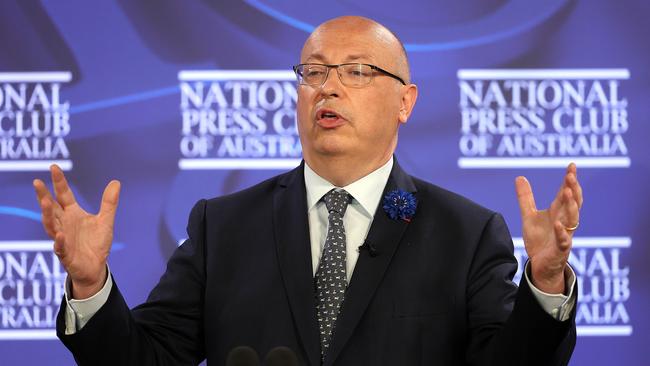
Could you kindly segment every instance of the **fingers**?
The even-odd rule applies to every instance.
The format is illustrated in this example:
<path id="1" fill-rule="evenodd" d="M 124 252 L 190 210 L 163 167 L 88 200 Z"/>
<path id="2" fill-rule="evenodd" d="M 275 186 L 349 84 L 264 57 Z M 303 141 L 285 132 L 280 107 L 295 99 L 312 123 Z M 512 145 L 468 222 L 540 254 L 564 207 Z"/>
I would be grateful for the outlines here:
<path id="1" fill-rule="evenodd" d="M 99 215 L 105 217 L 113 223 L 115 216 L 116 212 L 119 201 L 119 197 L 121 186 L 120 182 L 116 180 L 112 180 L 106 187 L 103 194 L 100 208 Z"/>
<path id="2" fill-rule="evenodd" d="M 583 202 L 582 189 L 577 179 L 577 169 L 575 164 L 571 163 L 567 168 L 562 184 L 555 198 L 550 207 L 550 211 L 553 217 L 567 216 L 566 210 L 567 206 L 574 206 L 570 201 L 573 200 L 577 207 L 578 211 L 581 207 Z M 571 220 L 566 223 L 570 227 L 575 226 L 578 220 Z M 570 190 L 570 195 L 567 194 L 566 190 Z M 577 216 L 572 214 L 571 216 Z"/>
<path id="3" fill-rule="evenodd" d="M 42 223 L 47 234 L 52 238 L 54 238 L 59 227 L 58 220 L 55 215 L 60 211 L 60 206 L 53 200 L 51 195 L 44 183 L 40 180 L 37 179 L 32 182 L 36 192 L 39 205 L 41 209 L 42 217 Z"/>
<path id="4" fill-rule="evenodd" d="M 561 189 L 559 193 L 566 188 L 572 189 L 573 196 L 577 203 L 579 208 L 582 206 L 583 199 L 582 194 L 582 189 L 578 181 L 577 176 L 577 168 L 574 163 L 570 163 L 567 168 Z"/>
<path id="5" fill-rule="evenodd" d="M 583 203 L 583 196 L 582 189 L 577 178 L 577 169 L 576 164 L 572 163 L 567 167 L 567 172 L 565 178 L 565 185 L 571 189 L 574 197 L 578 205 L 578 208 L 581 208 Z"/>
<path id="6" fill-rule="evenodd" d="M 555 232 L 557 245 L 559 250 L 564 252 L 571 249 L 572 241 L 572 235 L 568 232 L 566 230 L 564 226 L 559 220 L 554 223 L 554 230 Z"/>
<path id="7" fill-rule="evenodd" d="M 38 202 L 40 203 L 43 199 L 47 197 L 51 197 L 51 195 L 48 189 L 44 183 L 44 182 L 39 179 L 35 179 L 33 182 L 33 186 L 35 190 L 37 197 Z"/>
<path id="8" fill-rule="evenodd" d="M 57 200 L 63 208 L 75 204 L 76 202 L 75 198 L 60 167 L 54 164 L 50 167 L 51 175 Z"/>
<path id="9" fill-rule="evenodd" d="M 559 197 L 554 200 L 551 206 L 550 212 L 551 214 L 551 219 L 555 222 L 560 222 L 564 231 L 571 237 L 573 236 L 573 231 L 569 232 L 566 228 L 572 228 L 579 224 L 579 209 L 577 201 L 573 195 L 573 191 L 569 187 L 564 187 L 559 193 Z"/>
<path id="10" fill-rule="evenodd" d="M 51 200 L 45 199 L 40 203 L 42 212 L 42 223 L 44 228 L 46 232 L 50 238 L 54 238 L 58 230 L 58 226 L 56 222 L 56 219 L 54 215 L 53 204 Z"/>
<path id="11" fill-rule="evenodd" d="M 577 201 L 574 196 L 573 191 L 569 188 L 565 188 L 563 194 L 563 215 L 565 219 L 564 223 L 566 227 L 574 227 L 579 224 L 579 206 Z"/>
<path id="12" fill-rule="evenodd" d="M 537 211 L 535 202 L 531 187 L 529 183 L 525 177 L 520 176 L 515 179 L 515 187 L 520 210 L 522 217 L 527 216 Z"/>

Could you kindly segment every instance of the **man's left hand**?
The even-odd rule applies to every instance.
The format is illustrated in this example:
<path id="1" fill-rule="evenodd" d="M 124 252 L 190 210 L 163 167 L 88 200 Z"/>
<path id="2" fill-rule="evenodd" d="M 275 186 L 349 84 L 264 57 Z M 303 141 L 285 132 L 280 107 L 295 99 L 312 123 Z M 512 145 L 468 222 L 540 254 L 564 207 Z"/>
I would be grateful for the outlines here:
<path id="1" fill-rule="evenodd" d="M 579 223 L 579 211 L 583 202 L 582 189 L 577 179 L 576 165 L 571 163 L 568 167 L 562 184 L 549 209 L 543 210 L 537 210 L 531 187 L 526 178 L 522 176 L 516 178 L 515 185 L 522 218 L 522 227 L 524 244 L 529 258 L 531 269 L 531 280 L 534 286 L 545 293 L 556 294 L 565 293 L 565 270 L 572 243 L 573 234 Z"/>

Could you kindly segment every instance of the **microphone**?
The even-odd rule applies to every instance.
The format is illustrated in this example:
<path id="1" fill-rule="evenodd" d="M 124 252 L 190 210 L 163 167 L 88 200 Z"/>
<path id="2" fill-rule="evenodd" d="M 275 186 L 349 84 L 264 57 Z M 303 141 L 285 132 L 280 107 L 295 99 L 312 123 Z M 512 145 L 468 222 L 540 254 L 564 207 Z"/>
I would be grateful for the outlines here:
<path id="1" fill-rule="evenodd" d="M 265 358 L 265 362 L 266 366 L 299 366 L 299 362 L 297 356 L 290 348 L 283 346 L 279 347 L 275 347 L 269 352 Z"/>
<path id="2" fill-rule="evenodd" d="M 232 349 L 228 354 L 226 362 L 226 366 L 259 366 L 260 364 L 259 357 L 256 351 L 250 347 L 246 346 L 239 346 Z"/>
<path id="3" fill-rule="evenodd" d="M 358 247 L 358 251 L 361 252 L 361 250 L 365 250 L 368 251 L 369 255 L 372 257 L 376 257 L 378 253 L 376 248 L 367 238 L 362 245 Z"/>

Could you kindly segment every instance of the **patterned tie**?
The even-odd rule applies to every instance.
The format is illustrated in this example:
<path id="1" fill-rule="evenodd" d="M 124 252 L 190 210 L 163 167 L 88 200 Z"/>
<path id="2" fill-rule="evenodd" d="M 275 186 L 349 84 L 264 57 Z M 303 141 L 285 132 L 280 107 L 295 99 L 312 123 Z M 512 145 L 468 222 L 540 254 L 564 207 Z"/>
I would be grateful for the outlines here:
<path id="1" fill-rule="evenodd" d="M 319 267 L 316 273 L 317 313 L 319 326 L 321 346 L 321 358 L 324 359 L 327 352 L 340 307 L 343 301 L 347 284 L 346 271 L 346 237 L 343 222 L 343 217 L 351 197 L 347 192 L 331 190 L 323 198 L 329 214 L 328 219 L 328 231 Z"/>

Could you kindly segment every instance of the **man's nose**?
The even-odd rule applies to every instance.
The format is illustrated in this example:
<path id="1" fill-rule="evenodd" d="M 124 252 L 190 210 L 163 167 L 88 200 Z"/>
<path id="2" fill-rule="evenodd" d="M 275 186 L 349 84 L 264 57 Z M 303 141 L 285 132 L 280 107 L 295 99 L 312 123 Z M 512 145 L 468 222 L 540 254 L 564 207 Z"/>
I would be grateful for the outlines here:
<path id="1" fill-rule="evenodd" d="M 338 96 L 342 87 L 343 87 L 339 78 L 337 68 L 330 68 L 326 78 L 320 88 L 323 95 L 328 96 Z"/>

